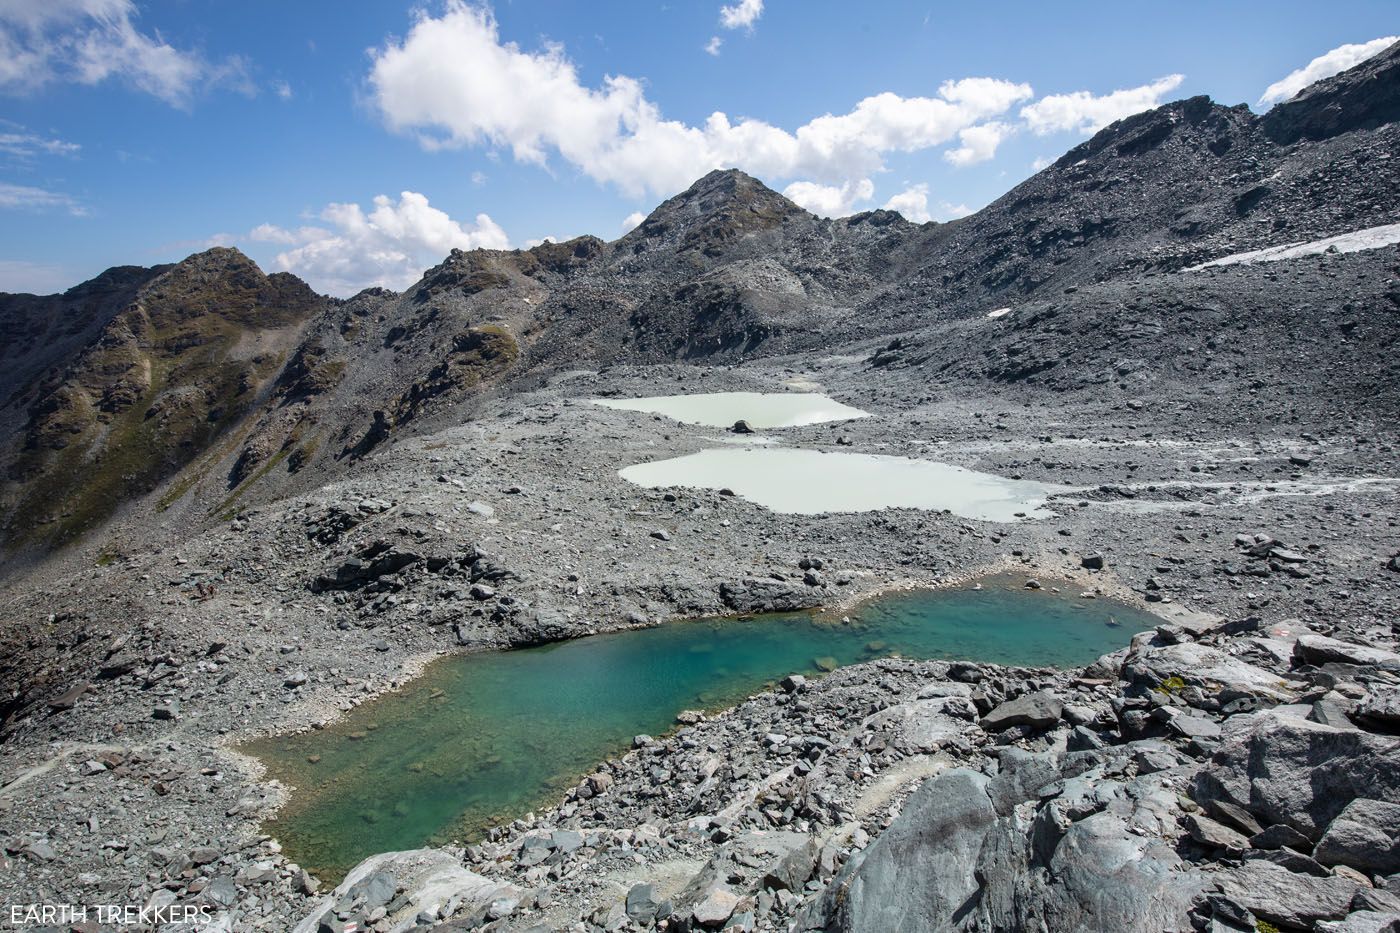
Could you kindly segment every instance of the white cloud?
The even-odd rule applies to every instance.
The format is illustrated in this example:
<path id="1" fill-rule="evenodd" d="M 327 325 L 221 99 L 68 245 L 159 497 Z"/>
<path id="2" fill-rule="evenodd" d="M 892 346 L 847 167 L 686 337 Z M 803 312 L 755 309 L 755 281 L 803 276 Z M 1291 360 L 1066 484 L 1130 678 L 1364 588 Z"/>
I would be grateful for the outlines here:
<path id="1" fill-rule="evenodd" d="M 962 145 L 958 149 L 945 150 L 942 157 L 956 167 L 965 167 L 992 159 L 1000 143 L 1015 132 L 1014 127 L 1000 122 L 990 122 L 961 130 L 958 137 Z"/>
<path id="2" fill-rule="evenodd" d="M 741 28 L 752 29 L 754 24 L 762 14 L 764 6 L 764 0 L 740 0 L 735 4 L 722 7 L 720 11 L 720 24 L 727 29 L 736 29 Z"/>
<path id="3" fill-rule="evenodd" d="M 295 232 L 270 223 L 264 223 L 252 229 L 247 235 L 247 239 L 256 242 L 263 242 L 289 245 L 315 238 L 315 234 L 320 228 L 303 227 L 300 231 Z"/>
<path id="4" fill-rule="evenodd" d="M 798 181 L 787 186 L 782 192 L 785 197 L 812 213 L 825 217 L 840 217 L 853 213 L 855 204 L 869 200 L 874 194 L 874 183 L 868 178 L 851 180 L 841 185 L 823 185 L 807 181 Z"/>
<path id="5" fill-rule="evenodd" d="M 897 211 L 909 221 L 922 224 L 934 220 L 945 221 L 969 215 L 973 210 L 963 204 L 954 204 L 944 201 L 939 202 L 934 209 L 930 209 L 929 200 L 929 184 L 919 183 L 910 186 L 892 197 L 883 205 L 884 209 Z"/>
<path id="6" fill-rule="evenodd" d="M 51 294 L 64 291 L 76 283 L 74 276 L 63 267 L 56 265 L 13 260 L 0 260 L 0 292 L 13 293 Z"/>
<path id="7" fill-rule="evenodd" d="M 1031 165 L 1033 171 L 1038 172 L 1043 170 L 1053 164 L 1054 160 L 1050 158 L 1041 156 L 1034 159 Z"/>
<path id="8" fill-rule="evenodd" d="M 518 161 L 545 166 L 552 157 L 560 157 L 598 182 L 613 185 L 629 196 L 671 194 L 714 168 L 737 167 L 769 179 L 802 180 L 829 187 L 855 184 L 882 170 L 886 153 L 920 151 L 948 143 L 962 130 L 996 117 L 1032 95 L 1030 86 L 986 77 L 943 82 L 935 97 L 903 97 L 887 92 L 862 99 L 849 113 L 822 115 L 790 132 L 760 120 L 713 113 L 701 126 L 663 119 L 659 107 L 646 98 L 640 80 L 609 74 L 595 88 L 581 84 L 576 68 L 557 44 L 532 53 L 501 41 L 492 13 L 459 0 L 448 0 L 440 16 L 420 14 L 407 36 L 373 52 L 368 96 L 391 130 L 414 134 L 427 150 L 479 146 L 508 151 Z"/>
<path id="9" fill-rule="evenodd" d="M 471 182 L 475 185 L 480 185 L 485 184 L 488 179 L 485 173 L 478 170 L 472 172 L 470 178 Z"/>
<path id="10" fill-rule="evenodd" d="M 911 186 L 890 198 L 882 207 L 887 210 L 897 211 L 907 220 L 920 224 L 928 222 L 932 219 L 928 209 L 928 194 L 929 186 L 925 183 L 919 183 Z"/>
<path id="11" fill-rule="evenodd" d="M 723 41 L 720 36 L 712 36 L 704 48 L 707 53 L 713 56 L 719 56 L 721 52 L 721 48 Z"/>
<path id="12" fill-rule="evenodd" d="M 174 106 L 186 107 L 198 88 L 224 84 L 252 93 L 245 61 L 236 57 L 212 64 L 196 52 L 176 49 L 158 35 L 141 32 L 134 23 L 138 13 L 132 0 L 7 0 L 0 4 L 0 89 L 12 92 L 30 91 L 56 81 L 94 85 L 115 77 Z"/>
<path id="13" fill-rule="evenodd" d="M 279 80 L 274 82 L 272 86 L 275 94 L 282 100 L 291 100 L 294 95 L 293 89 L 289 83 L 284 80 Z"/>
<path id="14" fill-rule="evenodd" d="M 280 269 L 298 274 L 317 290 L 346 297 L 374 284 L 400 290 L 416 282 L 425 269 L 441 261 L 453 248 L 469 249 L 480 248 L 504 249 L 510 247 L 506 234 L 486 213 L 478 214 L 473 223 L 463 224 L 429 204 L 427 196 L 407 190 L 396 201 L 384 195 L 376 196 L 373 208 L 367 215 L 358 204 L 330 204 L 319 214 L 328 227 L 308 226 L 294 231 L 264 223 L 250 232 L 247 239 L 294 246 L 276 256 L 275 263 Z"/>
<path id="15" fill-rule="evenodd" d="M 1400 40 L 1396 35 L 1374 39 L 1365 43 L 1341 45 L 1313 59 L 1305 66 L 1295 70 L 1282 79 L 1270 85 L 1260 98 L 1260 104 L 1273 105 L 1290 99 L 1308 85 L 1346 70 L 1374 56 Z"/>
<path id="16" fill-rule="evenodd" d="M 641 211 L 637 211 L 630 214 L 623 220 L 622 227 L 622 231 L 624 234 L 634 229 L 642 223 L 648 215 Z"/>
<path id="17" fill-rule="evenodd" d="M 1163 97 L 1178 87 L 1184 79 L 1184 75 L 1174 74 L 1160 78 L 1149 84 L 1127 89 L 1116 90 L 1106 95 L 1096 96 L 1087 91 L 1048 96 L 1022 108 L 1019 113 L 1032 131 L 1039 136 L 1066 130 L 1088 135 L 1119 119 L 1159 106 Z"/>
<path id="18" fill-rule="evenodd" d="M 4 183 L 0 183 L 0 210 L 19 210 L 42 211 L 55 209 L 64 210 L 75 216 L 86 216 L 88 212 L 79 202 L 67 195 L 35 187 Z"/>
<path id="19" fill-rule="evenodd" d="M 54 155 L 69 156 L 76 155 L 81 149 L 81 145 L 54 138 L 43 137 L 29 132 L 23 127 L 0 120 L 14 130 L 0 133 L 0 152 L 20 160 L 28 160 L 41 155 Z"/>

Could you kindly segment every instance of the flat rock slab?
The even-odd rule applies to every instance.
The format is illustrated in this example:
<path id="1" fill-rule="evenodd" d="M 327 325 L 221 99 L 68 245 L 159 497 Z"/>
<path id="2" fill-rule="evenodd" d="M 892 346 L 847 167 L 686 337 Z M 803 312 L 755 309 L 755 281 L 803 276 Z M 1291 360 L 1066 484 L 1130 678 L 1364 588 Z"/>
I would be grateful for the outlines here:
<path id="1" fill-rule="evenodd" d="M 1226 687 L 1240 692 L 1284 702 L 1294 699 L 1293 685 L 1281 675 L 1243 661 L 1217 649 L 1194 643 L 1184 643 L 1167 646 L 1145 646 L 1129 653 L 1123 665 L 1124 679 L 1153 688 L 1159 688 L 1176 677 L 1189 684 L 1211 689 Z"/>
<path id="2" fill-rule="evenodd" d="M 1292 872 L 1269 862 L 1250 860 L 1237 869 L 1220 875 L 1220 885 L 1225 895 L 1248 909 L 1258 917 L 1272 923 L 1307 929 L 1318 921 L 1342 919 L 1348 914 L 1353 897 L 1360 886 L 1356 882 L 1338 877 L 1323 878 Z"/>
<path id="3" fill-rule="evenodd" d="M 1314 634 L 1299 635 L 1294 647 L 1294 658 L 1301 663 L 1320 665 L 1328 663 L 1341 663 L 1359 665 L 1375 665 L 1400 666 L 1400 654 L 1371 647 L 1352 643 Z"/>
<path id="4" fill-rule="evenodd" d="M 394 887 L 403 885 L 401 899 L 389 891 L 389 897 L 403 904 L 384 917 L 375 927 L 396 933 L 413 929 L 420 914 L 435 915 L 453 899 L 470 911 L 486 908 L 501 898 L 518 898 L 520 893 L 513 885 L 481 876 L 467 870 L 461 864 L 460 852 L 454 853 L 450 850 L 426 848 L 377 854 L 357 865 L 333 891 L 317 901 L 313 908 L 294 929 L 292 933 L 317 933 L 321 919 L 354 889 L 359 893 L 367 893 L 370 888 L 384 884 L 384 878 L 394 878 Z"/>
<path id="5" fill-rule="evenodd" d="M 988 732 L 998 732 L 1014 726 L 1024 725 L 1034 728 L 1048 728 L 1059 721 L 1063 710 L 1062 702 L 1049 693 L 1037 691 L 1001 704 L 981 719 L 981 726 Z"/>

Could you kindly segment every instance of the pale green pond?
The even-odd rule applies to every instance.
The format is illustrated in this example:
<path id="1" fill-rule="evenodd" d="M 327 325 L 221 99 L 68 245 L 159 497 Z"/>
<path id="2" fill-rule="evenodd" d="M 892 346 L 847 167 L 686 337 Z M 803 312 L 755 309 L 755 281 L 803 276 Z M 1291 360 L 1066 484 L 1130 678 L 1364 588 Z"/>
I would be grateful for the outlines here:
<path id="1" fill-rule="evenodd" d="M 785 428 L 868 417 L 868 413 L 817 393 L 802 392 L 782 393 L 721 392 L 623 399 L 594 399 L 595 404 L 613 409 L 660 414 L 681 422 L 705 426 L 729 428 L 742 419 L 755 429 Z"/>
<path id="2" fill-rule="evenodd" d="M 731 490 L 734 494 L 780 513 L 805 514 L 872 511 L 885 508 L 944 509 L 965 518 L 1001 522 L 1050 517 L 1053 513 L 1044 506 L 1055 488 L 1039 482 L 1012 479 L 932 461 L 890 456 L 775 447 L 707 449 L 694 454 L 633 465 L 618 471 L 622 478 L 648 488 L 681 487 Z"/>

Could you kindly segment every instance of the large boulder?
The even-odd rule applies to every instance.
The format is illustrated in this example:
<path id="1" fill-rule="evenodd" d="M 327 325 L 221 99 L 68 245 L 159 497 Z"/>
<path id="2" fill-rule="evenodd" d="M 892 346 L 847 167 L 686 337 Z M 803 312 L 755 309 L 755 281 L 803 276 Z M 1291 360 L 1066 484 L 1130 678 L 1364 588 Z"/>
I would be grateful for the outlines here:
<path id="1" fill-rule="evenodd" d="M 1400 751 L 1400 738 L 1332 727 L 1299 718 L 1268 712 L 1230 717 L 1226 722 L 1224 740 L 1208 765 L 1195 776 L 1193 795 L 1202 804 L 1218 799 L 1246 809 L 1266 824 L 1283 823 L 1314 840 L 1320 839 L 1325 829 L 1352 801 L 1363 797 L 1400 805 L 1400 770 L 1393 766 Z"/>
<path id="2" fill-rule="evenodd" d="M 906 754 L 920 754 L 934 751 L 951 741 L 958 740 L 972 725 L 976 717 L 976 708 L 968 698 L 959 696 L 922 698 L 896 705 L 872 715 L 864 723 L 865 730 L 889 733 L 893 746 Z"/>
<path id="3" fill-rule="evenodd" d="M 750 577 L 739 580 L 721 582 L 718 594 L 725 607 L 733 612 L 746 613 L 793 611 L 814 607 L 820 604 L 822 597 L 816 588 L 774 580 Z"/>
<path id="4" fill-rule="evenodd" d="M 1356 707 L 1355 711 L 1359 720 L 1369 725 L 1392 729 L 1400 726 L 1400 689 L 1393 687 L 1378 687 L 1373 689 L 1364 701 Z"/>
<path id="5" fill-rule="evenodd" d="M 1285 703 L 1294 699 L 1294 685 L 1282 676 L 1231 656 L 1216 648 L 1189 642 L 1165 646 L 1143 646 L 1129 653 L 1123 664 L 1123 678 L 1140 687 L 1157 688 L 1176 679 L 1213 692 L 1224 688 Z"/>
<path id="6" fill-rule="evenodd" d="M 1301 664 L 1321 665 L 1329 663 L 1336 663 L 1400 667 L 1400 654 L 1314 634 L 1303 634 L 1298 637 L 1293 650 L 1294 659 Z"/>
<path id="7" fill-rule="evenodd" d="M 1346 865 L 1366 872 L 1389 874 L 1400 871 L 1400 804 L 1359 797 L 1350 802 L 1329 825 L 1312 854 L 1316 860 L 1325 865 Z"/>
<path id="8" fill-rule="evenodd" d="M 828 929 L 847 931 L 866 930 L 933 930 L 948 924 L 980 891 L 976 860 L 998 816 L 986 791 L 989 780 L 985 775 L 957 768 L 924 783 L 908 801 L 898 819 L 867 848 L 850 859 L 824 895 L 832 910 Z"/>
<path id="9" fill-rule="evenodd" d="M 1102 770 L 1065 780 L 1060 797 L 1053 796 L 1060 785 L 1046 785 L 1055 756 L 1025 753 L 1003 756 L 1002 773 L 994 779 L 960 768 L 924 782 L 889 828 L 866 849 L 852 857 L 822 895 L 798 920 L 797 929 L 838 931 L 929 930 L 995 931 L 1009 929 L 1151 931 L 1188 931 L 1191 904 L 1204 888 L 1204 874 L 1188 869 L 1162 837 L 1165 811 L 1175 805 L 1150 778 L 1129 788 L 1104 778 Z M 1035 800 L 1038 811 L 1030 820 L 1016 804 Z"/>
<path id="10" fill-rule="evenodd" d="M 1318 933 L 1394 933 L 1400 929 L 1400 912 L 1387 911 L 1357 910 L 1347 916 L 1343 921 L 1320 921 L 1315 928 Z"/>
<path id="11" fill-rule="evenodd" d="M 1352 899 L 1360 886 L 1354 881 L 1339 877 L 1321 877 L 1293 872 L 1267 861 L 1245 860 L 1238 869 L 1218 876 L 1223 893 L 1265 921 L 1291 928 L 1310 929 L 1317 921 L 1341 919 L 1347 915 Z"/>
<path id="12" fill-rule="evenodd" d="M 982 719 L 981 724 L 984 729 L 991 732 L 998 732 L 1014 726 L 1023 725 L 1038 729 L 1051 727 L 1059 721 L 1063 710 L 1063 703 L 1051 694 L 1041 691 L 1037 691 L 1000 704 Z"/>
<path id="13" fill-rule="evenodd" d="M 333 891 L 316 901 L 314 906 L 295 927 L 293 933 L 317 933 L 324 917 L 332 917 L 337 904 L 355 904 L 357 910 L 367 914 L 378 907 L 395 907 L 373 928 L 396 933 L 411 930 L 418 926 L 420 916 L 437 918 L 452 901 L 458 905 L 455 916 L 469 916 L 487 911 L 493 904 L 519 898 L 520 892 L 514 885 L 480 876 L 462 867 L 460 851 L 426 848 L 377 854 L 357 865 Z M 360 916 L 361 929 L 370 926 Z M 402 895 L 395 894 L 402 887 Z"/>

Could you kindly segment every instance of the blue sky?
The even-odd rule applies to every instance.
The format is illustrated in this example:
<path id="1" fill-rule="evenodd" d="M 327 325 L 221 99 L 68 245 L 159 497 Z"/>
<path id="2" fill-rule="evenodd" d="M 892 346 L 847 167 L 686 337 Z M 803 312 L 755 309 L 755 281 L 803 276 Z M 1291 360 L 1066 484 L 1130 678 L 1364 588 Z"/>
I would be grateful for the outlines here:
<path id="1" fill-rule="evenodd" d="M 0 0 L 0 290 L 59 291 L 112 265 L 168 262 L 213 244 L 237 245 L 269 271 L 289 268 L 322 290 L 344 295 L 375 282 L 401 289 L 454 246 L 517 246 L 589 233 L 613 240 L 630 221 L 714 166 L 737 164 L 820 214 L 835 215 L 890 205 L 914 219 L 945 219 L 983 206 L 1113 118 L 1196 93 L 1262 110 L 1266 89 L 1311 64 L 1308 78 L 1344 67 L 1396 32 L 1394 1 L 1336 3 L 1020 4 L 840 3 L 791 0 L 593 4 L 518 0 L 489 7 L 458 2 L 219 2 L 215 0 Z M 1303 75 L 1270 96 L 1286 97 Z"/>

